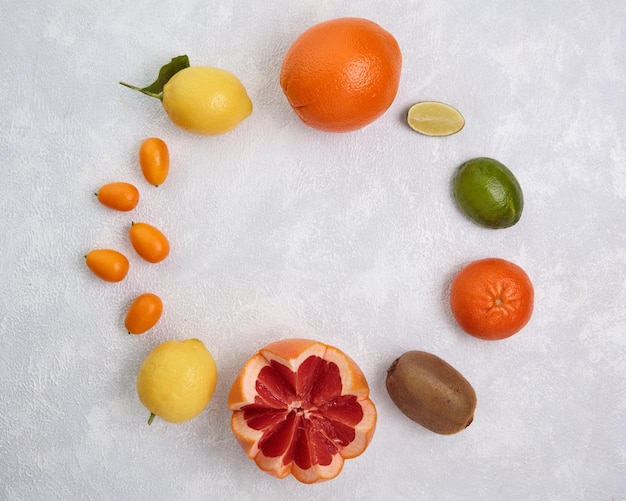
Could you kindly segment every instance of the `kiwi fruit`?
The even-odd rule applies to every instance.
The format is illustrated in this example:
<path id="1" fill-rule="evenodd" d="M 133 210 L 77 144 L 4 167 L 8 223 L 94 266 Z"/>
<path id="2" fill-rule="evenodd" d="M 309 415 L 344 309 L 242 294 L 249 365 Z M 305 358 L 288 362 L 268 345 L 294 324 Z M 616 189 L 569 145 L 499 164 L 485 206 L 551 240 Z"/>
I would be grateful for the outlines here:
<path id="1" fill-rule="evenodd" d="M 435 433 L 449 435 L 462 431 L 472 423 L 477 401 L 475 391 L 469 382 L 453 367 L 445 361 L 433 354 L 421 351 L 408 351 L 393 362 L 387 372 L 386 387 L 392 401 L 407 417 Z"/>

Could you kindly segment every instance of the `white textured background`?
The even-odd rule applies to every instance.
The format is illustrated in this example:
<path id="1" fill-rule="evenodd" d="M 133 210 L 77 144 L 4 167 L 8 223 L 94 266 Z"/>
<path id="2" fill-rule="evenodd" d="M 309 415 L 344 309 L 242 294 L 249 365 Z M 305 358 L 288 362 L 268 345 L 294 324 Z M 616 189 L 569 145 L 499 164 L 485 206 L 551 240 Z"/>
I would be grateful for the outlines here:
<path id="1" fill-rule="evenodd" d="M 621 0 L 470 0 L 358 2 L 350 1 L 72 1 L 0 1 L 0 172 L 0 500 L 130 499 L 153 500 L 255 499 L 626 500 L 626 4 Z M 379 414 L 377 433 L 365 454 L 348 462 L 338 479 L 314 487 L 268 477 L 244 456 L 230 432 L 226 399 L 230 383 L 247 358 L 267 342 L 286 336 L 310 336 L 342 348 L 358 362 L 368 378 Z M 405 58 L 398 97 L 383 118 L 359 132 L 340 135 L 317 132 L 299 123 L 277 84 L 282 57 L 295 36 L 315 22 L 347 15 L 369 17 L 396 35 Z M 231 134 L 210 139 L 186 134 L 170 124 L 158 102 L 119 86 L 118 81 L 149 84 L 161 65 L 178 54 L 189 54 L 192 64 L 221 66 L 240 76 L 254 103 L 254 114 Z M 536 310 L 527 328 L 509 340 L 489 344 L 460 332 L 447 309 L 448 283 L 468 261 L 491 255 L 520 263 L 536 285 Z M 479 401 L 474 423 L 459 435 L 440 437 L 409 421 L 393 406 L 384 389 L 385 370 L 398 355 L 411 348 L 434 352 L 460 370 L 474 384 Z M 215 356 L 221 376 L 208 410 L 187 424 L 146 423 L 147 413 L 135 396 L 135 375 L 144 356 L 162 340 L 201 337 Z M 462 217 L 450 195 L 451 176 L 459 163 L 476 156 L 494 156 L 514 170 L 524 190 L 526 205 L 520 224 L 505 230 L 484 230 Z M 405 112 L 414 101 L 437 99 L 460 108 L 468 123 L 461 133 L 441 140 L 419 136 L 404 125 Z M 144 220 L 162 228 L 172 241 L 172 255 L 155 266 L 138 259 L 124 236 L 131 220 Z M 154 134 L 168 142 L 173 162 L 169 179 L 158 189 L 146 185 L 135 162 L 139 142 Z M 161 323 L 145 336 L 129 337 L 122 325 L 129 300 L 146 289 L 160 294 L 166 306 Z M 101 283 L 84 267 L 83 254 L 102 245 L 124 251 L 132 261 L 129 276 L 120 284 Z M 116 213 L 100 206 L 92 193 L 103 183 L 117 180 L 135 182 L 143 196 L 134 214 Z"/>

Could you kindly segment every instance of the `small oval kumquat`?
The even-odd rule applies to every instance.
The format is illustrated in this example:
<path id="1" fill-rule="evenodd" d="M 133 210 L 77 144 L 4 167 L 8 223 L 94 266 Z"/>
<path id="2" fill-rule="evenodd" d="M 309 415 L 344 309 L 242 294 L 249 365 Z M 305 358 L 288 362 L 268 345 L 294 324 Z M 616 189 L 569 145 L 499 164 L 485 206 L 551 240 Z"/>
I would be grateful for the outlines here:
<path id="1" fill-rule="evenodd" d="M 103 205 L 109 208 L 120 211 L 129 211 L 133 209 L 137 206 L 139 199 L 139 190 L 133 185 L 126 182 L 114 182 L 102 185 L 96 194 L 99 202 Z"/>
<path id="2" fill-rule="evenodd" d="M 161 231 L 155 227 L 146 223 L 139 222 L 132 224 L 129 230 L 129 237 L 132 245 L 136 252 L 145 260 L 152 263 L 157 263 L 162 261 L 169 255 L 170 249 L 169 241 Z"/>
<path id="3" fill-rule="evenodd" d="M 139 164 L 144 177 L 149 183 L 155 186 L 161 185 L 166 179 L 169 172 L 170 162 L 169 151 L 166 143 L 161 138 L 151 137 L 142 142 L 139 149 Z"/>
<path id="4" fill-rule="evenodd" d="M 129 260 L 121 253 L 111 249 L 96 249 L 89 252 L 85 257 L 87 267 L 98 277 L 103 280 L 110 282 L 119 282 L 125 278 L 129 269 Z"/>
<path id="5" fill-rule="evenodd" d="M 142 334 L 156 325 L 162 315 L 163 307 L 162 300 L 156 295 L 152 293 L 144 293 L 134 299 L 127 312 L 125 319 L 125 326 L 129 333 L 134 334 Z"/>

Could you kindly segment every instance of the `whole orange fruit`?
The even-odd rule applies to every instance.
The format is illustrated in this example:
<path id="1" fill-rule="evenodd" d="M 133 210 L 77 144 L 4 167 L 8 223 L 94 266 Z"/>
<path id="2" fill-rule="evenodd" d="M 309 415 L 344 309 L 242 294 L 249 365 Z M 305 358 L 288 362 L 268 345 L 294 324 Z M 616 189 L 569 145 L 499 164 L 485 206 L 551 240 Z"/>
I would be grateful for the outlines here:
<path id="1" fill-rule="evenodd" d="M 400 77 L 402 58 L 398 43 L 392 35 L 377 24 L 369 20 L 360 18 L 339 18 L 317 24 L 303 32 L 289 48 L 284 58 L 280 75 L 280 84 L 293 110 L 306 125 L 319 130 L 334 132 L 346 132 L 362 128 L 377 119 L 390 107 L 397 93 Z"/>
<path id="2" fill-rule="evenodd" d="M 475 337 L 488 340 L 497 340 L 507 338 L 521 330 L 530 320 L 534 305 L 534 289 L 529 277 L 521 267 L 504 259 L 488 258 L 471 262 L 462 269 L 453 280 L 450 291 L 450 305 L 453 316 L 465 332 Z"/>

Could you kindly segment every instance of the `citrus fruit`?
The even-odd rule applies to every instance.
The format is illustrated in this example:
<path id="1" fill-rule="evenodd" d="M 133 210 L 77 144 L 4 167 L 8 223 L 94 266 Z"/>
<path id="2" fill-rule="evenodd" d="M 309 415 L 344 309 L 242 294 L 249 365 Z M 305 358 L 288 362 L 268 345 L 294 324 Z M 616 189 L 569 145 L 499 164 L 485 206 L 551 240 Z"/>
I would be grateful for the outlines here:
<path id="1" fill-rule="evenodd" d="M 188 339 L 183 341 L 171 340 L 158 345 L 144 360 L 139 370 L 136 383 L 138 396 L 143 405 L 151 412 L 149 423 L 157 416 L 169 422 L 178 423 L 190 420 L 198 415 L 208 404 L 213 394 L 217 380 L 217 369 L 213 357 L 202 342 L 197 339 Z"/>
<path id="2" fill-rule="evenodd" d="M 410 107 L 407 114 L 407 123 L 415 131 L 428 136 L 446 136 L 454 134 L 460 131 L 465 126 L 465 121 L 460 112 L 451 106 L 444 103 L 433 101 L 419 102 Z"/>
<path id="3" fill-rule="evenodd" d="M 497 340 L 507 338 L 520 331 L 530 320 L 534 305 L 534 288 L 526 272 L 516 264 L 500 258 L 487 258 L 468 263 L 453 279 L 450 290 L 450 306 L 453 316 L 464 331 L 475 337 L 488 340 Z"/>
<path id="4" fill-rule="evenodd" d="M 233 411 L 231 422 L 232 431 L 246 454 L 255 461 L 259 468 L 279 478 L 292 474 L 299 482 L 312 483 L 332 479 L 339 474 L 346 459 L 361 455 L 372 439 L 376 423 L 376 409 L 369 397 L 369 387 L 363 374 L 355 362 L 337 348 L 316 341 L 304 339 L 285 339 L 268 345 L 248 360 L 232 385 L 228 398 L 228 408 Z"/>
<path id="5" fill-rule="evenodd" d="M 223 69 L 205 66 L 193 66 L 176 73 L 163 88 L 163 106 L 172 121 L 177 125 L 187 131 L 203 135 L 219 135 L 230 131 L 251 114 L 252 110 L 252 103 L 243 85 L 235 75 Z"/>
<path id="6" fill-rule="evenodd" d="M 152 263 L 157 263 L 162 261 L 169 255 L 170 249 L 169 241 L 161 231 L 152 225 L 141 222 L 131 224 L 129 231 L 129 237 L 132 245 L 136 252 L 145 260 Z"/>
<path id="7" fill-rule="evenodd" d="M 152 293 L 144 293 L 133 300 L 127 312 L 125 319 L 125 326 L 128 332 L 134 334 L 141 334 L 154 327 L 161 317 L 163 309 L 163 304 L 161 299 L 156 295 Z"/>
<path id="8" fill-rule="evenodd" d="M 129 211 L 133 209 L 137 206 L 139 199 L 139 191 L 134 185 L 124 182 L 114 182 L 103 185 L 98 191 L 97 194 L 98 201 L 108 208 L 120 211 Z"/>
<path id="9" fill-rule="evenodd" d="M 309 126 L 323 131 L 340 132 L 352 131 L 364 127 L 378 118 L 390 107 L 397 93 L 400 77 L 402 58 L 400 49 L 396 39 L 379 25 L 367 19 L 349 17 L 326 21 L 310 27 L 295 40 L 284 57 L 280 74 L 280 84 L 289 103 L 301 120 Z"/>
<path id="10" fill-rule="evenodd" d="M 94 249 L 85 256 L 85 261 L 87 266 L 96 276 L 105 281 L 112 282 L 119 282 L 125 278 L 129 270 L 129 261 L 123 254 L 115 250 L 109 249 Z"/>
<path id="11" fill-rule="evenodd" d="M 524 203 L 522 190 L 515 176 L 505 165 L 495 159 L 484 157 L 478 157 L 463 163 L 456 172 L 453 181 L 453 195 L 458 205 L 465 215 L 481 226 L 497 229 L 510 227 L 518 222 L 521 217 Z"/>
<path id="12" fill-rule="evenodd" d="M 162 139 L 153 137 L 145 140 L 141 143 L 139 150 L 139 162 L 142 173 L 147 181 L 154 186 L 159 186 L 165 181 L 168 175 L 170 166 L 169 151 L 167 145 Z"/>
<path id="13" fill-rule="evenodd" d="M 232 73 L 222 69 L 208 66 L 190 66 L 188 56 L 178 56 L 161 68 L 157 80 L 147 87 L 141 88 L 120 82 L 125 86 L 161 100 L 164 109 L 173 123 L 187 131 L 202 135 L 218 135 L 231 131 L 252 113 L 252 103 L 241 81 Z"/>

